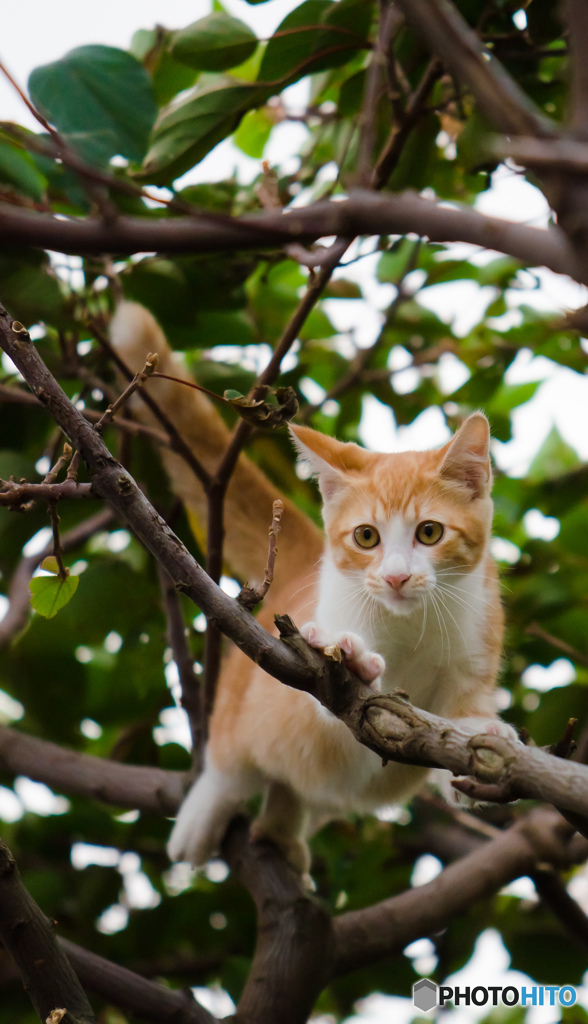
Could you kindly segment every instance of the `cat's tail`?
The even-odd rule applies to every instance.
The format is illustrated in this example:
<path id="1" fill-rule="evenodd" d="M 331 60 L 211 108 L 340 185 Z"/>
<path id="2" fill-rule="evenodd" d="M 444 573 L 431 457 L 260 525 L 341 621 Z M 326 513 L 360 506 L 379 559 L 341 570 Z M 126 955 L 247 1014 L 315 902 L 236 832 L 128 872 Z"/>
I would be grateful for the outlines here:
<path id="1" fill-rule="evenodd" d="M 285 504 L 274 583 L 269 594 L 274 598 L 290 586 L 291 581 L 314 569 L 322 549 L 322 534 L 309 518 L 287 499 L 250 459 L 243 455 L 239 459 L 229 485 L 225 502 L 225 561 L 230 570 L 244 581 L 257 582 L 262 578 L 267 556 L 268 534 L 274 500 L 281 498 Z M 226 450 L 230 434 L 222 418 L 209 399 L 202 393 L 166 380 L 155 378 L 147 384 L 149 391 L 209 473 L 216 470 Z M 160 372 L 188 380 L 192 379 L 180 360 L 170 349 L 161 329 L 149 311 L 137 303 L 125 301 L 119 305 L 111 324 L 110 335 L 113 346 L 130 369 L 135 372 L 143 367 L 148 352 L 158 352 Z M 207 504 L 203 487 L 185 461 L 167 447 L 161 446 L 160 454 L 174 491 L 185 504 L 196 537 L 204 548 Z M 143 422 L 160 427 L 145 403 L 137 399 L 132 406 L 134 414 Z"/>

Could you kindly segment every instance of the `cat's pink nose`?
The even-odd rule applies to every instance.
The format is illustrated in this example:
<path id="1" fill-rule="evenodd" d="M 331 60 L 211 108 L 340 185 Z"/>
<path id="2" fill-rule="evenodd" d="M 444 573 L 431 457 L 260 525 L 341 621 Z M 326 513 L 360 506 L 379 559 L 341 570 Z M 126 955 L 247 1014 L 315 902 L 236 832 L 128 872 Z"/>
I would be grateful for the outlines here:
<path id="1" fill-rule="evenodd" d="M 400 591 L 404 585 L 411 577 L 410 575 L 406 574 L 401 574 L 399 575 L 388 575 L 384 577 L 385 581 L 394 589 L 397 591 Z"/>

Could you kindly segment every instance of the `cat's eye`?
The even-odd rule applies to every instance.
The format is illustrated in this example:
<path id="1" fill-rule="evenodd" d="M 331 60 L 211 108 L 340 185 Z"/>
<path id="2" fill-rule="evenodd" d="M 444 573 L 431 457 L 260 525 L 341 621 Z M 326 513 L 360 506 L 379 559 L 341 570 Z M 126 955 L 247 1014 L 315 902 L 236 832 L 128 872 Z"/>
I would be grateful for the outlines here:
<path id="1" fill-rule="evenodd" d="M 366 524 L 359 526 L 354 530 L 354 538 L 356 542 L 361 548 L 368 549 L 375 547 L 380 541 L 380 536 L 376 528 Z"/>
<path id="2" fill-rule="evenodd" d="M 444 531 L 443 524 L 433 521 L 424 521 L 417 526 L 416 533 L 416 539 L 421 543 L 430 546 L 436 544 L 442 538 Z"/>

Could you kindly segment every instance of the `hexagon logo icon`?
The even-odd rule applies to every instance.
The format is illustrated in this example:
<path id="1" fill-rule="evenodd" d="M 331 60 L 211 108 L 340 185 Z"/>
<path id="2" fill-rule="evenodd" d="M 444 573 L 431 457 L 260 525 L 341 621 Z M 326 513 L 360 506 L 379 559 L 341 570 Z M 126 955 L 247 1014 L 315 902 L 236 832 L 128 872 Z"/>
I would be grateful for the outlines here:
<path id="1" fill-rule="evenodd" d="M 413 985 L 413 1001 L 416 1008 L 426 1013 L 437 1006 L 437 985 L 428 979 L 423 979 Z"/>

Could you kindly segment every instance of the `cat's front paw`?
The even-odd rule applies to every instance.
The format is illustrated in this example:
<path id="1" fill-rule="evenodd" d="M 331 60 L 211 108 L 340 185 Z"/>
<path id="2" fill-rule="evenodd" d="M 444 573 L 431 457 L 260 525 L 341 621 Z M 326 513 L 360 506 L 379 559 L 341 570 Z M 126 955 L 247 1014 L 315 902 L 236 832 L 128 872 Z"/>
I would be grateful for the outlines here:
<path id="1" fill-rule="evenodd" d="M 362 680 L 370 685 L 372 690 L 381 691 L 381 678 L 385 668 L 385 661 L 379 654 L 368 650 L 366 644 L 358 634 L 352 633 L 343 633 L 334 635 L 329 635 L 314 623 L 310 621 L 300 629 L 300 633 L 311 647 L 322 650 L 331 646 L 337 645 L 343 651 L 348 668 Z"/>

